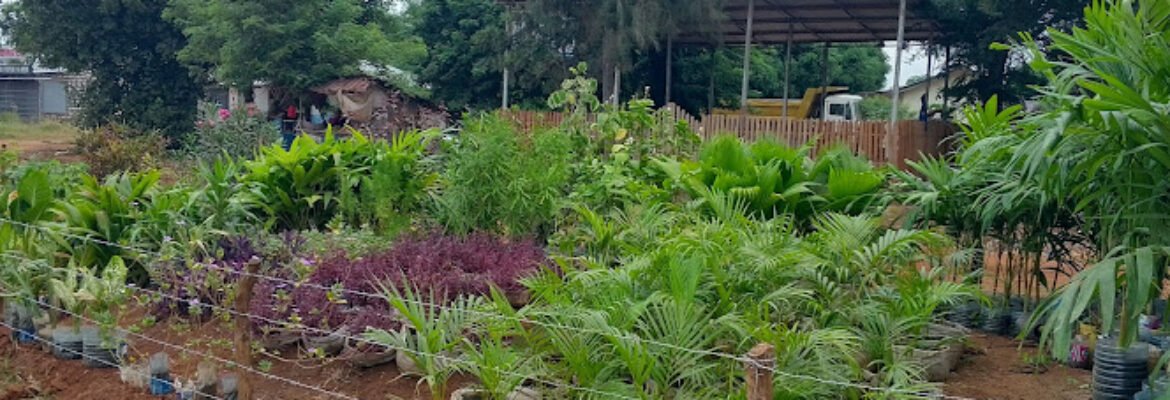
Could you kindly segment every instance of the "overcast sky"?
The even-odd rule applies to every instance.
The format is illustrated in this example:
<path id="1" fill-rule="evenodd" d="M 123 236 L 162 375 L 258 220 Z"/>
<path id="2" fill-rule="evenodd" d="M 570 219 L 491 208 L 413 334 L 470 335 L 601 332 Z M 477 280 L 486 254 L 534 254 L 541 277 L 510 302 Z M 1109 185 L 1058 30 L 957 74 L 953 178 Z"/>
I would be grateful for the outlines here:
<path id="1" fill-rule="evenodd" d="M 919 76 L 927 74 L 927 58 L 924 50 L 922 46 L 915 44 L 911 44 L 907 49 L 903 51 L 902 68 L 900 76 L 900 82 L 903 86 L 911 77 Z M 887 42 L 883 50 L 886 54 L 888 58 L 888 63 L 891 67 L 886 79 L 885 86 L 888 90 L 892 85 L 894 77 L 893 67 L 895 56 L 895 50 L 896 46 L 894 42 Z M 943 61 L 943 57 L 936 55 L 931 67 L 936 75 L 940 70 L 940 66 Z"/>

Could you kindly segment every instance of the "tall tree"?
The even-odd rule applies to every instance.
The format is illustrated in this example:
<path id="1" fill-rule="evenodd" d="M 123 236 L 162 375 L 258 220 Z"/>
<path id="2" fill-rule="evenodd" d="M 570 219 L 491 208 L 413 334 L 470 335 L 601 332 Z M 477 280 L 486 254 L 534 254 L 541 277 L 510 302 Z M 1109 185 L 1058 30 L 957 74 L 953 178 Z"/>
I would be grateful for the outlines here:
<path id="1" fill-rule="evenodd" d="M 391 37 L 382 28 L 388 25 L 389 10 L 383 2 L 355 0 L 242 1 L 224 0 L 173 0 L 165 15 L 181 28 L 189 44 L 178 53 L 180 59 L 193 65 L 207 67 L 216 79 L 226 84 L 250 87 L 254 81 L 264 81 L 281 88 L 299 91 L 335 78 L 358 74 L 363 62 L 379 65 L 411 65 L 423 56 L 425 51 L 421 42 L 409 37 Z"/>
<path id="2" fill-rule="evenodd" d="M 709 27 L 714 28 L 723 18 L 720 0 L 600 0 L 584 2 L 575 0 L 535 0 L 527 3 L 526 8 L 528 18 L 539 22 L 527 25 L 542 31 L 534 33 L 544 36 L 571 38 L 571 42 L 563 44 L 572 48 L 575 57 L 596 66 L 593 70 L 600 75 L 604 96 L 610 96 L 614 84 L 614 67 L 627 72 L 636 61 L 635 56 L 639 51 L 662 50 L 667 39 L 678 35 L 684 28 Z"/>
<path id="3" fill-rule="evenodd" d="M 186 133 L 193 125 L 195 105 L 201 92 L 201 85 L 175 57 L 186 41 L 179 31 L 162 17 L 166 0 L 22 0 L 6 6 L 6 21 L 13 41 L 21 51 L 31 54 L 47 65 L 62 67 L 75 72 L 88 72 L 93 78 L 83 96 L 82 122 L 92 126 L 116 119 L 136 128 L 158 130 L 172 137 Z"/>
<path id="4" fill-rule="evenodd" d="M 415 20 L 416 28 L 415 32 L 427 45 L 427 55 L 419 74 L 421 80 L 429 84 L 435 98 L 444 102 L 454 109 L 477 108 L 488 108 L 499 103 L 501 90 L 500 58 L 504 50 L 505 26 L 504 9 L 492 0 L 427 0 L 414 5 L 410 12 Z"/>
<path id="5" fill-rule="evenodd" d="M 940 36 L 932 41 L 940 50 L 949 46 L 952 52 L 951 63 L 954 68 L 975 67 L 976 74 L 972 79 L 954 86 L 949 96 L 975 102 L 983 102 L 997 94 L 1001 104 L 1019 103 L 1032 93 L 1030 86 L 1041 82 L 1041 78 L 1027 68 L 1027 61 L 1022 53 L 993 50 L 992 44 L 1016 39 L 1019 33 L 1026 33 L 1038 39 L 1041 46 L 1047 42 L 1046 28 L 1069 31 L 1091 0 L 933 0 L 924 6 L 920 13 L 936 20 L 941 28 Z"/>

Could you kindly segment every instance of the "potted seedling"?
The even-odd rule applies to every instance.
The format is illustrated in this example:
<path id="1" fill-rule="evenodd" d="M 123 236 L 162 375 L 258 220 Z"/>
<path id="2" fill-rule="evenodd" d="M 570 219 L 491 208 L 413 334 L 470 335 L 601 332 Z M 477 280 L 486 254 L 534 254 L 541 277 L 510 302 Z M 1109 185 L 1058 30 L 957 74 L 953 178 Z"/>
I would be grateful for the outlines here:
<path id="1" fill-rule="evenodd" d="M 530 388 L 523 387 L 527 376 L 533 371 L 532 366 L 535 360 L 507 345 L 500 336 L 491 335 L 477 344 L 466 338 L 464 347 L 468 362 L 459 369 L 475 376 L 479 382 L 478 387 L 464 388 L 453 393 L 451 400 L 511 400 L 539 398 L 539 394 Z"/>
<path id="2" fill-rule="evenodd" d="M 400 291 L 395 286 L 381 285 L 385 300 L 407 320 L 396 334 L 379 329 L 369 329 L 365 336 L 370 340 L 397 349 L 396 356 L 399 368 L 404 375 L 416 375 L 427 384 L 434 400 L 444 399 L 448 380 L 456 371 L 460 361 L 455 353 L 462 340 L 462 334 L 469 325 L 469 311 L 478 304 L 477 298 L 461 297 L 443 307 L 431 306 L 437 302 L 434 295 L 423 298 L 408 284 L 403 284 L 404 290 Z"/>
<path id="3" fill-rule="evenodd" d="M 397 352 L 394 348 L 361 341 L 355 343 L 347 342 L 341 356 L 351 365 L 358 368 L 370 368 L 395 362 L 398 356 Z"/>
<path id="4" fill-rule="evenodd" d="M 527 337 L 528 332 L 524 325 L 515 319 L 496 318 L 484 318 L 477 325 L 483 327 L 477 335 L 480 339 L 463 338 L 463 350 L 467 362 L 460 366 L 461 370 L 478 378 L 479 385 L 458 390 L 452 394 L 452 400 L 535 400 L 541 397 L 539 392 L 524 385 L 528 377 L 542 369 L 535 366 L 539 359 L 519 351 L 513 346 L 516 339 Z M 510 298 L 497 289 L 493 287 L 491 293 L 496 308 L 504 315 L 511 315 L 515 312 Z"/>
<path id="5" fill-rule="evenodd" d="M 41 260 L 29 260 L 16 257 L 17 261 L 0 268 L 0 295 L 5 301 L 5 323 L 13 328 L 13 336 L 19 343 L 26 344 L 35 342 L 38 334 L 35 321 L 44 314 L 38 304 L 38 298 L 44 293 L 46 288 L 49 268 L 47 263 Z M 4 257 L 10 263 L 12 258 Z"/>
<path id="6" fill-rule="evenodd" d="M 157 396 L 163 396 L 173 393 L 175 389 L 171 378 L 169 362 L 169 358 L 166 353 L 160 353 L 153 354 L 149 360 L 150 394 Z"/>
<path id="7" fill-rule="evenodd" d="M 88 303 L 79 299 L 78 295 L 82 290 L 82 284 L 85 278 L 85 272 L 70 265 L 70 267 L 59 269 L 56 277 L 51 280 L 49 285 L 52 301 L 62 308 L 66 314 L 74 316 L 85 315 Z M 82 351 L 81 320 L 77 318 L 72 318 L 70 323 L 60 323 L 53 329 L 52 336 L 53 352 L 56 357 L 63 359 L 82 359 Z"/>
<path id="8" fill-rule="evenodd" d="M 98 327 L 88 326 L 82 328 L 83 352 L 88 366 L 95 367 L 111 367 L 118 364 L 118 353 L 124 344 L 124 335 L 115 333 L 120 308 L 129 296 L 129 290 L 125 285 L 128 269 L 124 261 L 115 255 L 99 276 L 94 273 L 85 275 L 81 288 L 76 294 L 78 301 L 87 303 L 85 307 L 89 318 L 97 323 Z"/>

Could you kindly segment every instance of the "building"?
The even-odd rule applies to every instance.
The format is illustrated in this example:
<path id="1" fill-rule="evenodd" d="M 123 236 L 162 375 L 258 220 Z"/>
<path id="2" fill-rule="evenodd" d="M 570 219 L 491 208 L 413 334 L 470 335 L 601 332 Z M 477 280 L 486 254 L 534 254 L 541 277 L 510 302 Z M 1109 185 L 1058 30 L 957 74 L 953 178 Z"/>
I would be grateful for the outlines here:
<path id="1" fill-rule="evenodd" d="M 917 115 L 922 106 L 923 96 L 927 96 L 928 102 L 931 109 L 941 109 L 946 99 L 943 93 L 948 86 L 948 78 L 946 73 L 939 73 L 931 79 L 924 79 L 915 83 L 906 85 L 900 88 L 899 102 L 902 109 L 911 110 Z M 956 68 L 949 73 L 949 87 L 965 82 L 972 73 L 968 68 Z M 951 109 L 962 107 L 953 100 L 948 104 Z M 888 90 L 880 94 L 888 98 L 892 93 Z"/>
<path id="2" fill-rule="evenodd" d="M 0 114 L 15 114 L 25 121 L 37 121 L 43 118 L 63 118 L 71 116 L 76 110 L 70 96 L 71 88 L 76 88 L 84 84 L 84 79 L 74 75 L 69 75 L 64 70 L 44 68 L 28 60 L 20 53 L 11 49 L 0 49 Z"/>

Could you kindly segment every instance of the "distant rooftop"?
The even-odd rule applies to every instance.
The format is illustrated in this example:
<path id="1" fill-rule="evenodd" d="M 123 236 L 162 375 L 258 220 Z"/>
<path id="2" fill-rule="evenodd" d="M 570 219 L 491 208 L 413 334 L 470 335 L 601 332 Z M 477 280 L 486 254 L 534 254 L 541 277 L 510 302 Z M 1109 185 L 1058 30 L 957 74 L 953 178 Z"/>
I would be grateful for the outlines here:
<path id="1" fill-rule="evenodd" d="M 8 76 L 19 75 L 45 75 L 66 73 L 65 69 L 43 67 L 34 61 L 28 60 L 25 55 L 14 49 L 8 48 L 0 48 L 0 75 Z"/>

